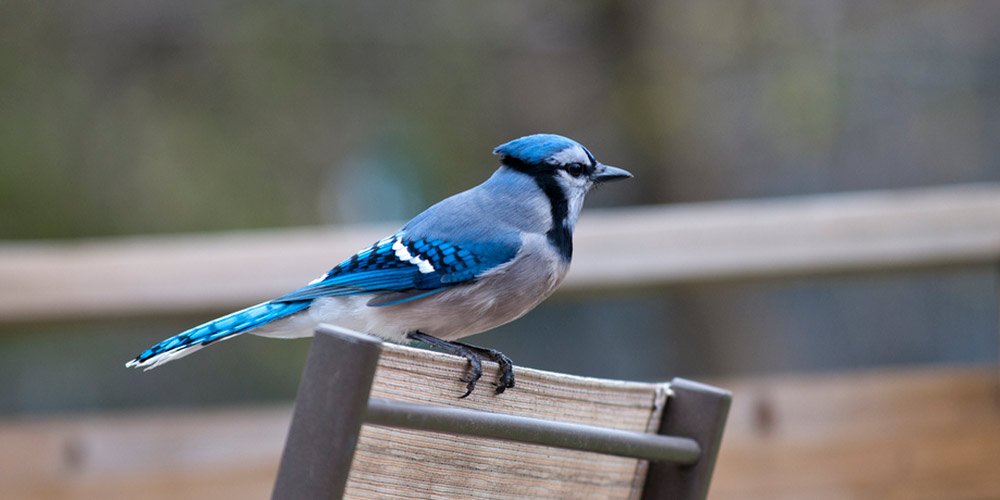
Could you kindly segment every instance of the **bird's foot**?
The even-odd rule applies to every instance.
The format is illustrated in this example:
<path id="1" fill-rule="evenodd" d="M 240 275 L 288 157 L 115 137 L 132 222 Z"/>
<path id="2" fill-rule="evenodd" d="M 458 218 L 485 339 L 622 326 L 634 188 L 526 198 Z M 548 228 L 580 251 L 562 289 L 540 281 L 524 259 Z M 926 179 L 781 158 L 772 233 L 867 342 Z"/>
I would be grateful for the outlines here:
<path id="1" fill-rule="evenodd" d="M 496 362 L 499 366 L 498 380 L 494 383 L 497 394 L 502 394 L 506 389 L 514 387 L 515 383 L 512 362 L 509 357 L 497 350 L 456 342 L 455 343 L 468 349 L 492 361 Z"/>
<path id="2" fill-rule="evenodd" d="M 468 360 L 470 368 L 468 375 L 459 379 L 466 383 L 467 392 L 458 398 L 465 398 L 472 393 L 482 375 L 481 359 L 484 357 L 499 364 L 498 380 L 495 384 L 497 394 L 503 393 L 506 389 L 514 387 L 513 364 L 509 357 L 496 350 L 458 342 L 446 341 L 417 331 L 407 334 L 408 338 L 425 343 L 444 352 L 464 357 Z"/>

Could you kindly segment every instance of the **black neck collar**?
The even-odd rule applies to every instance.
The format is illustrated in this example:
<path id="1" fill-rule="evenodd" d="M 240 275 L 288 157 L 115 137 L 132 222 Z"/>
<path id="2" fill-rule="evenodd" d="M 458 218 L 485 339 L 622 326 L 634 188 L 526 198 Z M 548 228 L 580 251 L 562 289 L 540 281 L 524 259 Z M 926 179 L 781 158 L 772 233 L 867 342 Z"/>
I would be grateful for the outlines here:
<path id="1" fill-rule="evenodd" d="M 555 178 L 556 171 L 552 166 L 543 164 L 530 164 L 516 158 L 505 156 L 500 160 L 503 165 L 516 171 L 530 175 L 549 200 L 552 226 L 546 233 L 547 239 L 555 247 L 562 259 L 566 262 L 571 261 L 573 251 L 572 232 L 568 224 L 568 210 L 569 206 L 566 194 Z"/>

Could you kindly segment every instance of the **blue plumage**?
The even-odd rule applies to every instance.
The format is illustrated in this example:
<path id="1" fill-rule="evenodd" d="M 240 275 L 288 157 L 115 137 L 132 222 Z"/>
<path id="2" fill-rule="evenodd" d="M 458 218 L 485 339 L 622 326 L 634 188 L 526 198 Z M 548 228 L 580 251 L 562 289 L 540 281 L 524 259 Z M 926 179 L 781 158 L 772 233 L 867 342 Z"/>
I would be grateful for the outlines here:
<path id="1" fill-rule="evenodd" d="M 274 300 L 278 302 L 309 300 L 321 297 L 347 296 L 352 295 L 412 291 L 413 295 L 428 296 L 425 292 L 438 290 L 472 280 L 479 274 L 513 259 L 518 246 L 482 242 L 465 244 L 450 242 L 439 239 L 411 239 L 401 233 L 389 238 L 383 239 L 338 265 L 325 275 L 307 286 Z"/>
<path id="2" fill-rule="evenodd" d="M 138 366 L 158 356 L 167 355 L 160 363 L 185 355 L 187 349 L 199 348 L 208 344 L 228 338 L 272 321 L 289 316 L 308 308 L 311 301 L 284 302 L 282 303 L 266 302 L 230 314 L 195 327 L 160 342 L 143 352 L 127 364 L 127 366 Z M 160 364 L 155 362 L 147 368 L 152 368 Z"/>
<path id="3" fill-rule="evenodd" d="M 552 158 L 560 152 L 568 148 L 579 147 L 586 151 L 579 143 L 565 137 L 553 134 L 535 134 L 510 141 L 494 149 L 494 154 L 516 158 L 526 163 L 531 164 L 543 163 Z"/>
<path id="4" fill-rule="evenodd" d="M 460 244 L 437 239 L 409 239 L 400 233 L 392 237 L 381 240 L 341 263 L 321 278 L 300 289 L 268 302 L 245 309 L 203 324 L 156 344 L 139 355 L 131 363 L 140 364 L 161 354 L 207 345 L 307 309 L 316 298 L 381 293 L 368 303 L 372 306 L 383 307 L 396 305 L 427 297 L 450 287 L 472 280 L 479 274 L 508 261 L 516 255 L 517 247 L 487 242 Z"/>
<path id="5" fill-rule="evenodd" d="M 559 135 L 539 134 L 520 138 L 497 147 L 493 152 L 500 156 L 500 168 L 483 184 L 443 200 L 412 219 L 402 229 L 352 256 L 304 287 L 270 301 L 210 321 L 158 343 L 128 362 L 126 366 L 152 368 L 205 346 L 246 332 L 284 338 L 311 335 L 318 323 L 328 322 L 398 341 L 416 339 L 467 357 L 473 368 L 466 385 L 470 393 L 479 377 L 479 356 L 485 356 L 501 364 L 497 393 L 514 385 L 510 360 L 493 350 L 474 348 L 453 340 L 490 329 L 522 316 L 552 293 L 566 275 L 572 256 L 572 233 L 586 193 L 597 183 L 632 177 L 627 171 L 599 163 L 581 144 Z"/>

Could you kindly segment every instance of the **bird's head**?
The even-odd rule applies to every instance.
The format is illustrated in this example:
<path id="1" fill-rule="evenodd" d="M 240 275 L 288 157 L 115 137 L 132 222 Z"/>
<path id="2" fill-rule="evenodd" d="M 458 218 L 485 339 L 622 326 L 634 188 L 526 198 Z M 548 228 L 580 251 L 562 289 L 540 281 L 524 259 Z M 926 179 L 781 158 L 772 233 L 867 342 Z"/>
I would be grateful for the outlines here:
<path id="1" fill-rule="evenodd" d="M 547 201 L 549 218 L 547 236 L 566 261 L 570 260 L 572 252 L 572 233 L 587 193 L 594 185 L 610 181 L 631 178 L 632 174 L 622 169 L 600 163 L 584 146 L 568 138 L 552 134 L 536 134 L 513 140 L 494 149 L 494 153 L 500 156 L 502 167 L 498 173 L 515 172 L 532 177 Z"/>
<path id="2" fill-rule="evenodd" d="M 582 198 L 594 185 L 610 181 L 632 178 L 632 174 L 623 169 L 600 163 L 585 147 L 571 139 L 556 134 L 536 134 L 519 138 L 494 148 L 494 154 L 498 155 L 503 165 L 512 169 L 535 177 L 539 184 L 554 183 L 560 187 L 567 198 Z"/>

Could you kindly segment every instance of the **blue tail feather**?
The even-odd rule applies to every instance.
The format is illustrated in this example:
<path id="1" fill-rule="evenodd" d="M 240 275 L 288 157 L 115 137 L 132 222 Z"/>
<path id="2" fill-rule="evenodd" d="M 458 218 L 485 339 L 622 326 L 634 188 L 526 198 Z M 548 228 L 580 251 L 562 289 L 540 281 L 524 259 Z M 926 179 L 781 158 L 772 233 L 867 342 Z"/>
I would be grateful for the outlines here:
<path id="1" fill-rule="evenodd" d="M 180 356 L 182 351 L 195 349 L 248 331 L 265 324 L 291 315 L 306 309 L 311 305 L 311 300 L 289 302 L 265 302 L 230 314 L 205 323 L 162 341 L 146 350 L 126 364 L 130 367 L 152 367 Z"/>

